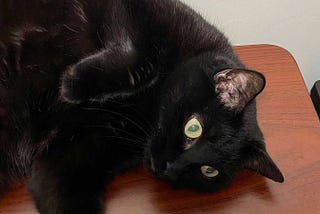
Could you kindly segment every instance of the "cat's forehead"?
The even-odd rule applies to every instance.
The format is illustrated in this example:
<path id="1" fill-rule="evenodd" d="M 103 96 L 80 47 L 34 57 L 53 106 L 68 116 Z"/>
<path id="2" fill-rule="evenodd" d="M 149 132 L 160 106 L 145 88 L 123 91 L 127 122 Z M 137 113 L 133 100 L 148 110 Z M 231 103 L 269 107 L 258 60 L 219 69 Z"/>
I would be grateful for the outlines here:
<path id="1" fill-rule="evenodd" d="M 179 72 L 175 72 L 168 80 L 165 86 L 165 90 L 167 91 L 167 97 L 174 103 L 182 101 L 189 102 L 200 102 L 204 101 L 210 97 L 212 97 L 214 93 L 213 87 L 208 78 L 200 69 L 192 68 L 194 69 L 188 69 L 180 69 Z"/>

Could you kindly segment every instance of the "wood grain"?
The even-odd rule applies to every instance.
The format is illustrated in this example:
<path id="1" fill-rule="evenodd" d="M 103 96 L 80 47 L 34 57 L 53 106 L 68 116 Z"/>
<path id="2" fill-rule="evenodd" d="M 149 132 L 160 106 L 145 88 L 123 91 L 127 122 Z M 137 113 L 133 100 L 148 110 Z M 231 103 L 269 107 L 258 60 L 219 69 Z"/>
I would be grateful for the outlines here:
<path id="1" fill-rule="evenodd" d="M 107 213 L 114 214 L 187 213 L 320 213 L 320 128 L 318 119 L 308 94 L 298 67 L 290 53 L 280 47 L 268 45 L 255 45 L 249 46 L 235 47 L 236 52 L 249 68 L 260 71 L 266 76 L 267 84 L 265 91 L 258 98 L 258 112 L 259 122 L 264 133 L 267 145 L 267 149 L 284 174 L 286 180 L 282 185 L 250 172 L 239 173 L 230 187 L 219 192 L 213 193 L 198 193 L 188 190 L 173 190 L 165 183 L 153 178 L 141 168 L 133 170 L 119 177 L 109 186 L 105 197 L 106 201 Z M 29 194 L 22 185 L 0 198 L 0 214 L 33 214 L 37 213 Z"/>

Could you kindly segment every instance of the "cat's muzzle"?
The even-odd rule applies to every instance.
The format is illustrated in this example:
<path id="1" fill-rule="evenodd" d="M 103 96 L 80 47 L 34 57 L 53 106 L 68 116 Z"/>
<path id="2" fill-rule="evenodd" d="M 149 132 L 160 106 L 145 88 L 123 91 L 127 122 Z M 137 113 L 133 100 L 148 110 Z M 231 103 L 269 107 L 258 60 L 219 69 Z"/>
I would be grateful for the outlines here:
<path id="1" fill-rule="evenodd" d="M 155 176 L 159 178 L 166 179 L 166 175 L 167 169 L 172 165 L 168 162 L 165 162 L 157 163 L 151 154 L 148 158 L 145 158 L 144 165 L 144 167 L 148 170 Z"/>

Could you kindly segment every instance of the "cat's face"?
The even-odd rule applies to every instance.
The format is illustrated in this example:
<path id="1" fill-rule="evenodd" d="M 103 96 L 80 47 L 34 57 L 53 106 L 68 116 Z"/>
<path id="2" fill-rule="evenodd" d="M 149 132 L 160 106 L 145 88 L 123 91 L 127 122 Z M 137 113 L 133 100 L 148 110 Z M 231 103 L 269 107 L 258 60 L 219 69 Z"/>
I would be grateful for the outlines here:
<path id="1" fill-rule="evenodd" d="M 256 72 L 245 70 L 232 70 L 228 69 L 218 72 L 213 67 L 195 62 L 191 61 L 180 66 L 176 70 L 166 81 L 162 88 L 160 99 L 159 114 L 157 123 L 153 134 L 149 140 L 149 146 L 146 151 L 145 164 L 155 175 L 168 181 L 177 187 L 187 187 L 205 191 L 216 190 L 227 185 L 238 171 L 244 168 L 252 169 L 267 177 L 279 182 L 283 181 L 282 175 L 265 150 L 263 138 L 256 121 L 254 97 L 263 90 L 265 82 L 263 76 Z"/>

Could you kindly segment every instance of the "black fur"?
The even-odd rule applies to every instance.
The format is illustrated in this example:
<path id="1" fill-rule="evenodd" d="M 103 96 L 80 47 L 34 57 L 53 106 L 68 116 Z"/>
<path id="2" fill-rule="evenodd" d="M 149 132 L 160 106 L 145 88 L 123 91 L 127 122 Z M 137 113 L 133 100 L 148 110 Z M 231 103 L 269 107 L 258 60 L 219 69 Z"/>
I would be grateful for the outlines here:
<path id="1" fill-rule="evenodd" d="M 283 176 L 266 152 L 262 134 L 257 124 L 254 98 L 264 89 L 265 79 L 260 73 L 247 70 L 235 54 L 224 35 L 185 5 L 175 0 L 28 0 L 2 0 L 0 5 L 0 187 L 3 191 L 10 183 L 25 177 L 30 177 L 29 189 L 40 213 L 103 213 L 103 198 L 104 187 L 115 175 L 142 162 L 157 176 L 166 180 L 178 187 L 188 187 L 206 191 L 219 189 L 227 185 L 238 171 L 245 168 L 251 169 L 278 182 L 283 182 Z M 191 141 L 183 134 L 185 124 L 190 117 L 197 117 L 203 126 L 203 134 L 186 149 L 185 144 Z M 199 168 L 204 165 L 209 165 L 219 170 L 219 175 L 212 179 L 204 178 Z"/>

